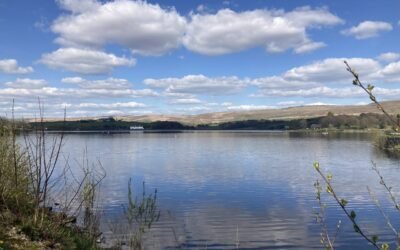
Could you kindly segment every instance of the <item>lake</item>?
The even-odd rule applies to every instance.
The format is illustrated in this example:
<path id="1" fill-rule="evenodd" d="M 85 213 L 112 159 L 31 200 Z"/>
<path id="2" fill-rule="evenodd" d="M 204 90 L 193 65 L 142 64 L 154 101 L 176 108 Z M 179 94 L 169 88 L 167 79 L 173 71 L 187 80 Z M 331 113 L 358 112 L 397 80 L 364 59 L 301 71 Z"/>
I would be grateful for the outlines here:
<path id="1" fill-rule="evenodd" d="M 369 196 L 366 188 L 367 184 L 373 190 L 388 214 L 397 222 L 399 216 L 389 201 L 376 173 L 371 170 L 371 160 L 376 162 L 387 183 L 393 186 L 396 195 L 400 189 L 398 178 L 400 171 L 399 161 L 388 157 L 376 151 L 369 134 L 337 134 L 324 136 L 320 134 L 303 135 L 299 133 L 256 131 L 186 131 L 173 133 L 150 133 L 136 132 L 128 134 L 104 134 L 80 133 L 67 135 L 63 153 L 78 160 L 86 147 L 90 161 L 100 160 L 108 175 L 101 186 L 101 207 L 103 211 L 103 228 L 105 235 L 109 235 L 108 223 L 121 211 L 121 205 L 127 203 L 127 189 L 129 177 L 133 180 L 135 193 L 141 194 L 141 185 L 144 180 L 148 194 L 157 187 L 158 193 L 158 205 L 161 211 L 160 219 L 146 236 L 145 244 L 147 249 L 249 249 L 299 249 L 322 248 L 320 241 L 321 226 L 316 222 L 315 213 L 319 208 L 313 184 L 319 176 L 313 167 L 313 161 L 319 161 L 322 169 L 333 173 L 333 184 L 338 195 L 349 201 L 348 208 L 357 210 L 357 219 L 370 235 L 377 234 L 385 241 L 393 238 L 384 223 L 381 215 Z M 367 243 L 353 231 L 352 226 L 340 208 L 327 193 L 323 191 L 323 200 L 327 204 L 326 217 L 329 229 L 333 236 L 338 220 L 342 221 L 341 229 L 337 238 L 336 247 L 340 249 L 368 248 Z"/>

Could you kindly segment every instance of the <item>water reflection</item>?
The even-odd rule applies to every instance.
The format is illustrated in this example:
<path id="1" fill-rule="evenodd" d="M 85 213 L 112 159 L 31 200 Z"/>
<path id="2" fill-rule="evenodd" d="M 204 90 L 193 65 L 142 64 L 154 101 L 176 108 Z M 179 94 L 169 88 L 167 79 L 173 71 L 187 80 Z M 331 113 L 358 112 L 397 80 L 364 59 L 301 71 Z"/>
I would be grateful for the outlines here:
<path id="1" fill-rule="evenodd" d="M 368 226 L 368 231 L 381 234 L 384 239 L 389 237 L 387 232 L 377 223 L 379 214 L 367 194 L 366 185 L 371 187 L 384 205 L 389 204 L 384 191 L 380 186 L 378 178 L 371 169 L 371 159 L 382 167 L 382 173 L 396 190 L 399 165 L 397 160 L 388 158 L 376 152 L 368 134 L 327 135 L 306 135 L 281 132 L 208 132 L 161 133 L 142 133 L 103 135 L 95 134 L 80 134 L 68 135 L 64 152 L 73 155 L 79 155 L 86 146 L 91 158 L 100 160 L 107 171 L 107 177 L 102 186 L 103 190 L 102 203 L 107 218 L 120 212 L 121 204 L 126 202 L 128 179 L 132 178 L 135 185 L 133 190 L 140 190 L 141 183 L 145 180 L 148 190 L 157 188 L 160 208 L 162 212 L 160 220 L 146 236 L 146 244 L 149 249 L 171 249 L 179 247 L 186 249 L 235 249 L 238 243 L 241 249 L 292 248 L 300 249 L 321 248 L 319 241 L 320 228 L 315 221 L 313 214 L 317 205 L 314 192 L 313 184 L 317 177 L 311 165 L 317 159 L 325 170 L 333 173 L 334 177 L 333 183 L 340 195 L 349 201 L 349 208 L 357 208 L 360 222 Z M 352 230 L 350 223 L 343 223 L 343 231 L 338 240 L 339 249 L 354 249 L 368 246 Z M 329 198 L 327 214 L 329 223 L 333 228 L 339 219 L 345 221 L 342 212 Z M 389 213 L 394 215 L 394 209 L 388 209 Z"/>

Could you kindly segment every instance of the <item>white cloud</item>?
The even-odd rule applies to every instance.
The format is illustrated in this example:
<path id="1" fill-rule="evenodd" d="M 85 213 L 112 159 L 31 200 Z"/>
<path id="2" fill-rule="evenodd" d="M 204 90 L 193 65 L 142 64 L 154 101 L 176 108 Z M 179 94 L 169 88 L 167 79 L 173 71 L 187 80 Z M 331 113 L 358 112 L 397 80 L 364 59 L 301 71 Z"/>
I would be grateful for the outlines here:
<path id="1" fill-rule="evenodd" d="M 131 89 L 92 89 L 70 88 L 44 87 L 39 89 L 16 88 L 0 88 L 0 100 L 4 100 L 0 104 L 0 112 L 9 112 L 11 106 L 10 103 L 14 98 L 16 101 L 16 111 L 19 110 L 17 116 L 31 117 L 35 117 L 35 112 L 37 112 L 37 98 L 39 97 L 45 108 L 45 113 L 47 117 L 62 117 L 64 107 L 66 107 L 68 117 L 73 116 L 91 116 L 106 115 L 108 111 L 117 110 L 122 113 L 127 114 L 147 113 L 152 111 L 152 107 L 137 101 L 129 101 L 135 98 L 158 97 L 158 93 L 148 89 L 135 90 Z M 113 100 L 118 100 L 118 102 L 113 102 Z"/>
<path id="2" fill-rule="evenodd" d="M 243 111 L 258 110 L 269 109 L 273 109 L 277 107 L 275 106 L 259 105 L 255 105 L 252 104 L 248 105 L 244 105 L 230 106 L 226 107 L 227 110 L 234 111 Z"/>
<path id="3" fill-rule="evenodd" d="M 112 102 L 108 103 L 96 102 L 61 102 L 55 103 L 49 100 L 42 100 L 44 107 L 46 117 L 62 117 L 64 109 L 65 107 L 68 117 L 75 116 L 94 116 L 111 115 L 134 114 L 142 114 L 151 113 L 151 111 L 147 110 L 148 106 L 142 103 L 136 102 Z M 38 112 L 38 105 L 37 101 L 23 102 L 20 100 L 16 100 L 14 110 L 17 116 L 35 117 L 35 112 Z M 0 112 L 11 112 L 12 103 L 0 102 Z"/>
<path id="4" fill-rule="evenodd" d="M 319 61 L 303 66 L 293 68 L 289 70 L 283 74 L 283 78 L 288 81 L 294 81 L 324 83 L 336 83 L 351 82 L 351 75 L 345 70 L 346 68 L 344 63 L 345 59 L 349 64 L 353 68 L 365 79 L 373 73 L 378 71 L 381 67 L 379 63 L 373 59 L 367 58 L 329 58 Z"/>
<path id="5" fill-rule="evenodd" d="M 253 94 L 250 96 L 284 96 L 323 97 L 338 98 L 360 96 L 361 92 L 353 88 L 343 88 L 342 92 L 339 85 L 344 84 L 351 86 L 352 76 L 346 71 L 345 60 L 362 76 L 362 80 L 369 83 L 380 82 L 384 83 L 395 82 L 400 83 L 400 62 L 396 62 L 383 66 L 376 60 L 369 58 L 328 58 L 326 59 L 290 69 L 280 75 L 276 75 L 258 78 L 239 78 L 235 76 L 209 77 L 202 75 L 190 75 L 180 78 L 146 79 L 144 83 L 151 88 L 157 88 L 164 89 L 164 96 L 179 99 L 183 99 L 196 98 L 196 95 L 226 95 L 237 93 L 249 86 L 254 86 L 259 88 L 259 94 Z"/>
<path id="6" fill-rule="evenodd" d="M 200 13 L 204 13 L 210 10 L 209 9 L 206 5 L 202 4 L 201 4 L 196 7 L 196 11 Z"/>
<path id="7" fill-rule="evenodd" d="M 353 87 L 339 88 L 334 88 L 323 86 L 317 87 L 308 89 L 290 90 L 274 90 L 266 91 L 265 89 L 259 97 L 263 96 L 264 97 L 268 96 L 273 97 L 271 96 L 277 97 L 275 96 L 284 97 L 293 97 L 316 98 L 351 98 L 364 97 L 367 95 L 361 89 Z M 374 92 L 376 96 L 379 96 L 379 98 L 397 98 L 400 94 L 400 89 L 394 89 L 375 87 Z"/>
<path id="8" fill-rule="evenodd" d="M 225 107 L 229 106 L 233 106 L 234 105 L 230 102 L 225 102 L 221 103 L 221 106 Z"/>
<path id="9" fill-rule="evenodd" d="M 296 53 L 307 53 L 326 46 L 324 42 L 312 41 L 307 33 L 307 29 L 336 25 L 344 22 L 325 8 L 300 7 L 291 11 L 260 9 L 238 12 L 228 9 L 222 9 L 213 14 L 207 13 L 206 5 L 199 5 L 197 13 L 191 12 L 188 19 L 180 14 L 173 8 L 166 8 L 143 1 L 118 0 L 103 2 L 95 0 L 57 0 L 60 6 L 71 13 L 59 17 L 53 24 L 51 30 L 58 35 L 56 42 L 64 47 L 87 48 L 98 50 L 108 45 L 119 45 L 130 48 L 132 52 L 144 55 L 161 55 L 183 45 L 190 50 L 207 55 L 218 55 L 236 52 L 256 47 L 264 47 L 268 52 L 275 53 L 292 50 Z"/>
<path id="10" fill-rule="evenodd" d="M 352 77 L 345 69 L 344 60 L 346 60 L 355 71 L 361 76 L 361 80 L 365 83 L 371 83 L 376 85 L 380 83 L 400 83 L 400 62 L 393 62 L 383 66 L 376 60 L 369 58 L 328 58 L 323 60 L 290 69 L 281 75 L 255 79 L 251 81 L 253 85 L 258 86 L 260 90 L 259 94 L 253 94 L 252 97 L 278 96 L 283 97 L 297 97 L 346 98 L 359 97 L 365 95 L 360 89 L 351 87 Z M 398 93 L 397 89 L 375 88 L 373 92 L 384 97 L 394 97 L 395 93 Z M 339 88 L 338 84 L 346 83 L 349 87 L 343 88 Z"/>
<path id="11" fill-rule="evenodd" d="M 378 56 L 377 59 L 383 62 L 392 62 L 396 61 L 400 59 L 400 53 L 388 52 L 387 53 L 383 53 Z"/>
<path id="12" fill-rule="evenodd" d="M 378 96 L 382 98 L 389 98 L 394 99 L 392 98 L 398 99 L 398 98 L 400 95 L 400 89 L 396 88 L 392 89 L 386 88 L 377 87 L 375 88 L 374 89 L 374 93 Z"/>
<path id="13" fill-rule="evenodd" d="M 63 46 L 74 47 L 81 46 L 98 48 L 110 44 L 116 44 L 128 47 L 135 53 L 146 55 L 160 55 L 179 46 L 186 27 L 186 19 L 178 14 L 175 9 L 163 9 L 157 4 L 152 4 L 145 1 L 131 1 L 125 0 L 111 1 L 103 3 L 93 0 L 87 0 L 83 1 L 77 0 L 59 0 L 62 7 L 73 12 L 73 14 L 62 16 L 55 21 L 52 27 L 52 31 L 60 35 L 56 41 Z"/>
<path id="14" fill-rule="evenodd" d="M 61 81 L 62 83 L 75 84 L 81 84 L 81 83 L 86 81 L 86 80 L 80 77 L 65 77 L 67 78 L 63 78 Z"/>
<path id="15" fill-rule="evenodd" d="M 2 59 L 4 60 L 0 60 L 0 72 L 10 74 L 26 74 L 31 73 L 34 71 L 32 67 L 22 67 L 18 66 L 18 64 L 17 60 L 13 59 Z"/>
<path id="16" fill-rule="evenodd" d="M 48 32 L 49 30 L 49 23 L 46 17 L 42 16 L 41 16 L 39 20 L 34 23 L 34 27 L 43 32 Z"/>
<path id="17" fill-rule="evenodd" d="M 61 69 L 78 73 L 85 74 L 103 74 L 111 72 L 114 67 L 125 66 L 132 66 L 136 63 L 134 59 L 130 59 L 122 57 L 118 57 L 113 54 L 108 54 L 104 52 L 95 50 L 84 49 L 70 48 L 61 48 L 51 53 L 42 55 L 40 62 L 46 65 L 51 68 Z"/>
<path id="18" fill-rule="evenodd" d="M 11 88 L 18 89 L 24 88 L 25 89 L 37 89 L 45 87 L 47 85 L 47 81 L 42 79 L 36 79 L 22 78 L 18 78 L 14 81 L 10 82 L 6 82 L 4 85 Z"/>
<path id="19" fill-rule="evenodd" d="M 80 1 L 74 0 L 56 0 L 56 1 L 61 7 L 74 13 L 81 13 L 85 12 L 92 11 L 100 7 L 100 3 L 95 0 L 78 0 Z"/>
<path id="20" fill-rule="evenodd" d="M 382 69 L 379 71 L 374 75 L 377 79 L 389 82 L 395 82 L 400 83 L 400 61 L 396 62 L 393 62 L 387 65 Z"/>
<path id="21" fill-rule="evenodd" d="M 306 89 L 282 90 L 276 89 L 278 90 L 266 90 L 262 91 L 262 96 L 270 96 L 291 97 L 302 97 L 335 98 L 347 98 L 361 96 L 364 94 L 361 89 L 357 89 L 353 87 L 341 88 L 332 88 L 324 86 L 320 86 L 322 87 L 317 87 Z"/>
<path id="22" fill-rule="evenodd" d="M 289 79 L 285 79 L 284 77 L 280 76 L 270 76 L 266 77 L 258 78 L 251 80 L 251 84 L 257 86 L 261 88 L 272 89 L 277 88 L 282 89 L 295 88 L 311 86 L 316 86 L 316 84 L 312 82 L 305 82 L 301 80 Z"/>
<path id="23" fill-rule="evenodd" d="M 336 104 L 321 102 L 316 102 L 312 103 L 308 103 L 304 105 L 306 106 L 332 106 L 336 105 Z"/>
<path id="24" fill-rule="evenodd" d="M 322 42 L 307 42 L 294 49 L 295 53 L 301 54 L 303 53 L 307 53 L 321 48 L 326 47 L 326 44 Z"/>
<path id="25" fill-rule="evenodd" d="M 304 105 L 304 102 L 302 101 L 281 101 L 283 102 L 279 102 L 278 101 L 277 106 L 283 107 L 298 106 Z"/>
<path id="26" fill-rule="evenodd" d="M 362 76 L 363 80 L 369 80 L 378 79 L 387 81 L 388 78 L 385 79 L 381 74 L 377 74 L 383 69 L 379 62 L 369 58 L 328 58 L 326 59 L 290 69 L 280 75 L 271 76 L 267 77 L 252 79 L 251 84 L 258 87 L 264 91 L 261 92 L 265 93 L 271 90 L 277 90 L 279 93 L 287 91 L 289 93 L 294 90 L 316 88 L 328 85 L 347 84 L 351 84 L 352 80 L 352 76 L 346 71 L 345 60 Z"/>
<path id="27" fill-rule="evenodd" d="M 164 92 L 163 95 L 167 97 L 181 99 L 188 99 L 195 98 L 195 95 L 194 94 L 186 93 L 176 93 L 168 92 Z M 157 86 L 156 88 L 158 88 Z"/>
<path id="28" fill-rule="evenodd" d="M 81 103 L 75 107 L 80 108 L 85 108 L 104 109 L 109 109 L 128 108 L 142 108 L 146 107 L 146 105 L 142 103 L 132 102 L 127 102 L 121 103 L 123 102 L 119 102 L 115 103 L 111 103 L 107 104 L 101 103 Z"/>
<path id="29" fill-rule="evenodd" d="M 234 76 L 228 77 L 224 77 L 210 78 L 203 75 L 190 75 L 180 78 L 174 78 L 152 79 L 145 79 L 144 83 L 150 87 L 155 88 L 165 88 L 166 92 L 175 93 L 203 94 L 214 95 L 225 95 L 235 93 L 242 89 L 246 86 L 248 80 L 244 79 L 240 79 Z"/>
<path id="30" fill-rule="evenodd" d="M 195 98 L 190 98 L 186 99 L 175 99 L 169 102 L 172 104 L 187 105 L 199 104 L 204 103 L 200 100 Z"/>
<path id="31" fill-rule="evenodd" d="M 17 89 L 11 88 L 6 88 L 0 89 L 0 98 L 4 100 L 7 99 L 17 98 L 36 99 L 37 97 L 46 98 L 58 98 L 64 100 L 67 98 L 70 99 L 81 99 L 83 98 L 88 99 L 111 98 L 124 98 L 147 97 L 154 97 L 158 96 L 158 93 L 152 90 L 148 89 L 135 90 L 133 89 L 91 89 L 69 88 L 44 87 L 40 89 L 31 89 L 21 88 Z"/>
<path id="32" fill-rule="evenodd" d="M 87 89 L 129 89 L 132 87 L 132 83 L 125 79 L 111 78 L 106 79 L 102 80 L 87 80 L 80 77 L 68 77 L 61 80 L 64 83 L 74 84 L 77 85 L 82 88 Z"/>
<path id="33" fill-rule="evenodd" d="M 394 62 L 387 65 L 380 71 L 383 75 L 400 75 L 400 61 L 398 62 Z"/>
<path id="34" fill-rule="evenodd" d="M 302 7 L 286 13 L 282 10 L 258 10 L 238 12 L 228 9 L 219 10 L 216 14 L 191 14 L 191 21 L 188 25 L 187 32 L 183 42 L 186 47 L 191 50 L 202 54 L 211 55 L 218 55 L 236 52 L 255 47 L 263 47 L 270 52 L 282 52 L 290 49 L 294 49 L 296 53 L 304 53 L 324 46 L 323 42 L 315 42 L 311 41 L 307 34 L 306 30 L 313 27 L 328 26 L 339 24 L 343 22 L 340 18 L 332 14 L 326 9 L 312 9 L 308 7 Z"/>
<path id="35" fill-rule="evenodd" d="M 364 21 L 359 24 L 348 29 L 342 30 L 342 34 L 349 36 L 353 36 L 357 39 L 365 39 L 375 37 L 377 37 L 381 32 L 390 31 L 394 28 L 392 26 L 390 23 L 378 21 Z"/>

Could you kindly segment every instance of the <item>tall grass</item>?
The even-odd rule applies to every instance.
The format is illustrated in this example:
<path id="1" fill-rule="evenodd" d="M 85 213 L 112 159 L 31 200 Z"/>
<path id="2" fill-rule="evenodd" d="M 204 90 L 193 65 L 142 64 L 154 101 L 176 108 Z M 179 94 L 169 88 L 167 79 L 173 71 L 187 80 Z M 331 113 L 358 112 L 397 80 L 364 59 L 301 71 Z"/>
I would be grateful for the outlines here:
<path id="1" fill-rule="evenodd" d="M 63 131 L 57 134 L 48 134 L 46 130 L 42 104 L 39 99 L 39 118 L 35 121 L 36 125 L 28 130 L 25 123 L 15 120 L 13 111 L 11 119 L 0 118 L 0 250 L 7 249 L 46 249 L 50 248 L 63 249 L 100 249 L 98 242 L 102 234 L 100 230 L 101 216 L 98 200 L 100 191 L 100 186 L 106 175 L 105 171 L 100 161 L 90 162 L 85 149 L 82 161 L 70 161 L 69 157 L 62 154 L 62 149 L 65 139 Z M 123 219 L 116 227 L 120 228 L 124 225 L 129 225 L 124 230 L 124 237 L 130 249 L 143 249 L 143 236 L 160 217 L 160 213 L 157 206 L 157 191 L 150 195 L 146 194 L 144 183 L 141 198 L 133 194 L 131 179 L 128 184 L 128 203 L 121 212 Z M 117 244 L 111 249 L 121 249 L 122 244 Z M 19 136 L 21 143 L 16 143 Z M 66 116 L 64 111 L 64 123 Z"/>
<path id="2" fill-rule="evenodd" d="M 97 224 L 92 222 L 84 221 L 85 228 L 77 227 L 77 216 L 82 207 L 89 216 L 84 217 L 93 218 L 94 193 L 97 192 L 98 186 L 104 176 L 96 176 L 90 168 L 83 168 L 83 175 L 78 180 L 69 170 L 68 165 L 61 166 L 59 161 L 64 138 L 63 133 L 49 137 L 42 126 L 28 134 L 23 131 L 24 123 L 15 121 L 13 115 L 11 119 L 0 118 L 0 249 L 24 248 L 24 241 L 32 241 L 28 245 L 34 242 L 41 242 L 39 248 L 92 249 L 96 248 L 94 239 L 97 235 L 93 229 Z M 56 189 L 63 195 L 70 193 L 67 199 L 62 199 L 55 194 Z M 21 145 L 17 143 L 17 136 L 23 137 L 25 141 Z M 43 122 L 42 108 L 39 100 L 40 114 L 40 122 Z"/>

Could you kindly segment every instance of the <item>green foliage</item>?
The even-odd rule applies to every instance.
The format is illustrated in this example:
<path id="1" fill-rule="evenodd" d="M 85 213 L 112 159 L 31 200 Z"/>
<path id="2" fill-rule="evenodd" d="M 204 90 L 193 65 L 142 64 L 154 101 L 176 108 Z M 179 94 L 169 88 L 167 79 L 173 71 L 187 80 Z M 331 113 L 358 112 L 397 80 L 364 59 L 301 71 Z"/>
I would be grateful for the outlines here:
<path id="1" fill-rule="evenodd" d="M 380 238 L 376 235 L 373 235 L 372 237 L 372 241 L 375 243 L 377 243 L 379 239 Z"/>
<path id="2" fill-rule="evenodd" d="M 147 195 L 145 189 L 145 184 L 143 181 L 143 188 L 141 200 L 134 196 L 132 190 L 132 181 L 130 178 L 128 185 L 128 206 L 124 209 L 124 213 L 128 222 L 129 226 L 130 234 L 129 244 L 131 248 L 136 249 L 141 249 L 142 245 L 142 238 L 145 232 L 151 228 L 152 224 L 158 221 L 160 217 L 160 212 L 157 206 L 157 190 L 154 191 L 154 194 Z"/>
<path id="3" fill-rule="evenodd" d="M 30 123 L 30 125 L 27 129 L 36 129 L 41 126 L 44 126 L 47 130 L 51 131 L 103 131 L 126 130 L 130 130 L 130 126 L 142 126 L 146 129 L 157 130 L 175 130 L 194 129 L 194 127 L 184 125 L 178 122 L 168 121 L 158 121 L 146 123 L 136 122 L 132 122 L 116 120 L 113 118 L 106 118 L 108 119 L 88 120 L 70 121 L 66 121 L 42 122 L 44 123 L 36 122 Z"/>
<path id="4" fill-rule="evenodd" d="M 383 243 L 385 244 L 382 244 L 380 249 L 383 250 L 389 250 L 389 245 L 387 243 Z"/>
<path id="5" fill-rule="evenodd" d="M 14 211 L 15 213 L 24 212 L 32 207 L 31 200 L 32 197 L 29 194 L 29 178 L 28 176 L 29 172 L 26 157 L 27 156 L 20 152 L 19 147 L 13 139 L 15 135 L 15 132 L 11 123 L 4 121 L 0 123 L 0 209 L 8 209 Z"/>
<path id="6" fill-rule="evenodd" d="M 340 203 L 344 208 L 348 203 L 348 201 L 344 199 L 342 199 L 341 198 Z"/>
<path id="7" fill-rule="evenodd" d="M 93 120 L 67 121 L 43 122 L 43 124 L 38 122 L 32 123 L 25 129 L 34 129 L 43 125 L 47 130 L 60 131 L 108 131 L 129 130 L 131 126 L 142 126 L 147 130 L 182 130 L 191 129 L 206 130 L 210 129 L 215 130 L 270 130 L 296 130 L 318 128 L 356 129 L 377 128 L 386 128 L 390 123 L 390 119 L 383 115 L 372 113 L 364 113 L 357 116 L 347 115 L 335 115 L 331 112 L 328 112 L 327 116 L 303 119 L 281 120 L 248 120 L 228 122 L 217 124 L 202 124 L 195 126 L 185 125 L 181 123 L 173 121 L 137 122 L 132 122 L 117 120 L 112 118 Z"/>
<path id="8" fill-rule="evenodd" d="M 374 142 L 376 147 L 384 152 L 385 152 L 390 156 L 400 156 L 400 137 L 398 133 L 396 131 L 395 133 L 391 132 L 387 132 L 385 133 L 381 133 L 377 134 L 374 138 Z"/>
<path id="9" fill-rule="evenodd" d="M 32 172 L 35 168 L 28 159 L 31 156 L 17 145 L 15 139 L 17 132 L 16 127 L 14 123 L 10 121 L 0 120 L 0 249 L 48 249 L 57 248 L 68 249 L 93 249 L 94 245 L 75 225 L 62 223 L 63 214 L 52 212 L 41 204 L 37 203 L 33 187 L 33 182 L 40 180 L 32 178 Z M 39 220 L 34 215 L 41 215 Z M 85 245 L 85 248 L 80 248 L 79 245 Z M 27 239 L 20 236 L 24 235 Z M 86 243 L 90 242 L 90 246 Z"/>

